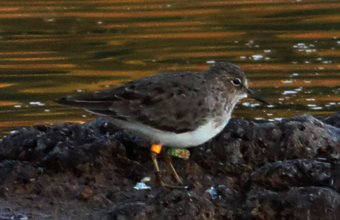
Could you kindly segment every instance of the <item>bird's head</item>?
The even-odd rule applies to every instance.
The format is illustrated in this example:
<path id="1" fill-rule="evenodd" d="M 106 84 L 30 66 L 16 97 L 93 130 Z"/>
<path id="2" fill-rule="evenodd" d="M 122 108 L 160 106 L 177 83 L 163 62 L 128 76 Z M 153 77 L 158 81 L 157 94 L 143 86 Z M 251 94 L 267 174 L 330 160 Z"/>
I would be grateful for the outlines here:
<path id="1" fill-rule="evenodd" d="M 235 94 L 235 99 L 239 100 L 248 97 L 253 98 L 267 105 L 270 104 L 262 98 L 256 91 L 250 89 L 249 90 L 248 83 L 245 73 L 241 70 L 239 66 L 226 62 L 216 61 L 212 66 L 210 69 L 211 72 L 219 74 L 223 74 L 223 81 L 228 85 L 228 89 Z"/>

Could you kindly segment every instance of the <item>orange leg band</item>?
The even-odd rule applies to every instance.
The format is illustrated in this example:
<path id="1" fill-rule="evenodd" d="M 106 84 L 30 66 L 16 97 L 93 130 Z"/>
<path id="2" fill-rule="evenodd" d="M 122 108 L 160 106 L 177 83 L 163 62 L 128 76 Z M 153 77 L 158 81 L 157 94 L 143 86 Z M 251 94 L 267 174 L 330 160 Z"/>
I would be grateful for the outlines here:
<path id="1" fill-rule="evenodd" d="M 160 144 L 154 144 L 152 145 L 150 150 L 155 153 L 157 154 L 161 154 L 160 153 L 162 149 L 162 145 Z"/>

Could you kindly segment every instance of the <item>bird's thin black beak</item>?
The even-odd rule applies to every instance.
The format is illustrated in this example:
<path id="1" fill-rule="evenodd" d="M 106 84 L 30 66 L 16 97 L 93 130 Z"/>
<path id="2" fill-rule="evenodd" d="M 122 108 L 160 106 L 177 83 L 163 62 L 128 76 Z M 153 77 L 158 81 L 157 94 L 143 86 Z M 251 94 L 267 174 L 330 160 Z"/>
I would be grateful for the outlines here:
<path id="1" fill-rule="evenodd" d="M 254 99 L 259 101 L 267 105 L 269 105 L 269 103 L 260 96 L 256 91 L 249 89 L 247 89 L 247 93 L 249 97 L 254 98 Z"/>

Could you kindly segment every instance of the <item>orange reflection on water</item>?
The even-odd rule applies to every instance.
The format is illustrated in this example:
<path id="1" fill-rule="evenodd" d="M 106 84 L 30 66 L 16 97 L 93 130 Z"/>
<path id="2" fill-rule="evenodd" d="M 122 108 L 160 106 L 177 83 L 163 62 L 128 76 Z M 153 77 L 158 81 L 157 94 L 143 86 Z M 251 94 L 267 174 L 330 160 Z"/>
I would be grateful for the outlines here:
<path id="1" fill-rule="evenodd" d="M 123 70 L 101 70 L 77 69 L 78 70 L 73 70 L 70 74 L 70 75 L 75 76 L 93 76 L 97 74 L 101 76 L 110 76 L 114 77 L 121 76 L 125 76 L 125 78 L 136 77 L 142 77 L 150 75 L 153 73 L 155 73 L 154 71 L 142 70 L 129 70 L 131 71 Z"/>
<path id="2" fill-rule="evenodd" d="M 328 56 L 339 57 L 340 55 L 340 50 L 335 50 L 327 49 L 329 50 L 323 49 L 325 50 L 317 50 L 315 53 L 319 56 L 323 57 L 324 56 Z"/>
<path id="3" fill-rule="evenodd" d="M 297 32 L 281 34 L 278 35 L 279 38 L 292 39 L 296 39 L 303 40 L 301 39 L 308 40 L 313 40 L 328 39 L 332 39 L 335 37 L 340 36 L 340 31 L 329 31 L 325 32 L 317 31 L 304 31 L 306 32 L 297 31 Z"/>
<path id="4" fill-rule="evenodd" d="M 9 61 L 22 62 L 45 61 L 51 61 L 66 60 L 66 58 L 64 57 L 17 57 L 15 58 L 3 58 L 0 60 L 5 61 Z"/>
<path id="5" fill-rule="evenodd" d="M 238 10 L 244 12 L 259 12 L 267 14 L 270 14 L 280 12 L 295 12 L 295 13 L 300 11 L 304 12 L 308 10 L 332 9 L 336 8 L 340 8 L 340 3 L 331 3 L 323 4 L 325 3 L 295 4 L 290 4 L 289 1 L 281 1 L 281 3 L 286 3 L 288 4 L 275 5 L 271 4 L 265 5 L 266 4 L 259 6 L 261 7 L 246 7 L 242 9 Z M 252 1 L 252 3 L 258 3 L 258 1 Z M 272 1 L 271 1 L 267 3 L 272 3 Z M 279 1 L 275 1 L 276 4 Z"/>
<path id="6" fill-rule="evenodd" d="M 300 71 L 313 70 L 340 70 L 340 64 L 280 64 L 274 63 L 276 64 L 242 64 L 241 67 L 245 70 L 249 71 L 253 70 L 260 71 L 280 71 L 284 70 L 288 72 L 291 71 L 297 71 L 302 70 Z"/>
<path id="7" fill-rule="evenodd" d="M 1 82 L 0 84 L 0 88 L 5 88 L 13 86 L 17 84 L 18 83 L 5 83 Z"/>
<path id="8" fill-rule="evenodd" d="M 0 106 L 2 107 L 9 106 L 13 106 L 19 104 L 18 102 L 10 101 L 0 101 Z"/>
<path id="9" fill-rule="evenodd" d="M 303 23 L 314 23 L 312 24 L 317 23 L 339 23 L 340 19 L 340 15 L 333 15 L 335 14 L 331 15 L 323 16 L 308 18 L 304 19 Z M 339 8 L 340 10 L 340 7 Z"/>
<path id="10" fill-rule="evenodd" d="M 323 95 L 325 96 L 320 96 L 320 100 L 322 101 L 335 102 L 340 102 L 340 96 L 335 96 Z M 319 101 L 319 96 L 318 99 Z"/>
<path id="11" fill-rule="evenodd" d="M 260 81 L 256 81 L 256 80 L 251 81 L 251 86 L 254 87 L 295 87 L 293 88 L 300 87 L 336 87 L 340 85 L 340 78 L 338 79 L 314 79 L 311 77 L 308 81 L 312 80 L 313 83 L 306 83 L 305 79 L 295 80 L 288 84 L 278 80 L 268 80 L 264 79 Z"/>
<path id="12" fill-rule="evenodd" d="M 2 51 L 0 52 L 0 56 L 23 56 L 30 55 L 28 56 L 35 55 L 43 55 L 52 54 L 56 54 L 56 52 L 52 51 L 41 51 L 38 50 L 34 51 Z"/>
<path id="13" fill-rule="evenodd" d="M 4 121 L 0 121 L 0 128 L 5 128 L 12 127 L 10 128 L 17 127 L 21 127 L 38 125 L 45 124 L 51 124 L 49 125 L 56 124 L 64 122 L 60 120 L 55 119 L 57 120 L 36 121 L 38 120 L 18 120 Z M 73 118 L 69 121 L 71 122 L 78 123 L 83 123 L 91 119 L 89 118 L 85 120 L 83 119 L 85 118 Z"/>
<path id="14" fill-rule="evenodd" d="M 184 52 L 174 52 L 166 54 L 161 54 L 159 57 L 159 59 L 166 59 L 175 58 L 180 59 L 185 57 L 186 59 L 193 58 L 197 58 L 204 57 L 208 58 L 225 57 L 230 57 L 249 56 L 255 53 L 253 52 L 255 51 L 247 51 L 244 50 L 240 51 L 215 51 L 207 53 L 206 51 L 202 51 Z"/>
<path id="15" fill-rule="evenodd" d="M 157 17 L 173 17 L 185 15 L 188 16 L 195 16 L 200 15 L 215 14 L 219 12 L 219 9 L 197 9 L 193 10 L 187 9 L 189 10 L 175 10 L 167 11 L 161 10 L 149 11 L 138 11 L 116 12 L 105 13 L 103 12 L 92 12 L 94 11 L 86 12 L 82 12 L 78 11 L 70 12 L 63 10 L 57 11 L 59 10 L 53 12 L 53 17 L 74 18 L 74 17 L 79 18 L 97 18 L 101 19 L 108 18 L 134 18 Z M 36 17 L 45 18 L 51 18 L 51 11 L 41 12 L 29 12 L 25 11 L 18 11 L 21 13 L 0 13 L 0 18 L 10 18 L 14 19 L 21 18 L 38 18 Z"/>
<path id="16" fill-rule="evenodd" d="M 116 23 L 104 25 L 102 25 L 102 27 L 110 29 L 115 28 L 123 28 L 142 27 L 140 28 L 149 27 L 170 27 L 189 26 L 194 26 L 203 25 L 207 24 L 207 22 L 201 21 L 173 21 L 167 22 L 169 21 L 166 21 L 162 22 L 147 22 L 149 23 L 142 22 L 138 22 L 120 23 Z"/>
<path id="17" fill-rule="evenodd" d="M 68 64 L 47 63 L 31 64 L 20 64 L 17 63 L 13 64 L 0 64 L 0 69 L 11 70 L 26 69 L 30 70 L 31 69 L 50 69 L 54 68 L 59 69 L 72 68 L 76 67 L 76 65 L 68 63 Z"/>
<path id="18" fill-rule="evenodd" d="M 188 9 L 190 10 L 174 10 L 166 11 L 162 10 L 162 11 L 158 10 L 152 11 L 142 11 L 120 12 L 112 12 L 108 13 L 96 12 L 61 12 L 57 14 L 64 17 L 73 17 L 100 18 L 100 19 L 107 18 L 135 18 L 156 17 L 173 17 L 187 15 L 185 16 L 202 15 L 211 14 L 215 14 L 219 12 L 219 9 L 200 9 L 192 10 Z"/>
<path id="19" fill-rule="evenodd" d="M 198 32 L 184 33 L 180 32 L 178 33 L 158 33 L 142 34 L 144 33 L 136 34 L 130 34 L 119 36 L 119 38 L 128 39 L 182 39 L 180 38 L 187 39 L 193 39 L 214 38 L 229 38 L 234 37 L 241 36 L 245 34 L 245 32 Z"/>
<path id="20" fill-rule="evenodd" d="M 7 12 L 15 12 L 20 10 L 20 8 L 18 7 L 0 7 L 0 13 Z"/>

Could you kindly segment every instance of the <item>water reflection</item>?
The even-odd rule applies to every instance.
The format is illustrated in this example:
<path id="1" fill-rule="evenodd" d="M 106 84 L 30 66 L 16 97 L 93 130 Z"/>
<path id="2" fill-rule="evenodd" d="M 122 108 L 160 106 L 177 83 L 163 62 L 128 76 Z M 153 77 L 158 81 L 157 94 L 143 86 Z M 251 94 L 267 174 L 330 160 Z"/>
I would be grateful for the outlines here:
<path id="1" fill-rule="evenodd" d="M 165 1 L 137 0 L 120 1 L 116 0 L 82 1 L 51 0 L 30 2 L 5 0 L 0 2 L 0 113 L 0 128 L 3 134 L 16 127 L 45 123 L 56 123 L 64 121 L 85 121 L 95 117 L 83 111 L 56 105 L 53 100 L 78 90 L 96 90 L 118 85 L 128 80 L 142 77 L 160 72 L 186 70 L 203 70 L 207 68 L 206 61 L 219 60 L 228 60 L 238 64 L 246 71 L 253 87 L 260 91 L 273 105 L 268 107 L 246 100 L 236 108 L 235 116 L 240 117 L 277 120 L 281 118 L 303 113 L 310 113 L 318 115 L 328 114 L 340 110 L 340 76 L 339 72 L 340 42 L 340 3 L 336 1 L 291 1 L 281 0 L 273 2 L 266 0 L 232 1 L 210 1 L 196 0 L 163 2 Z"/>

